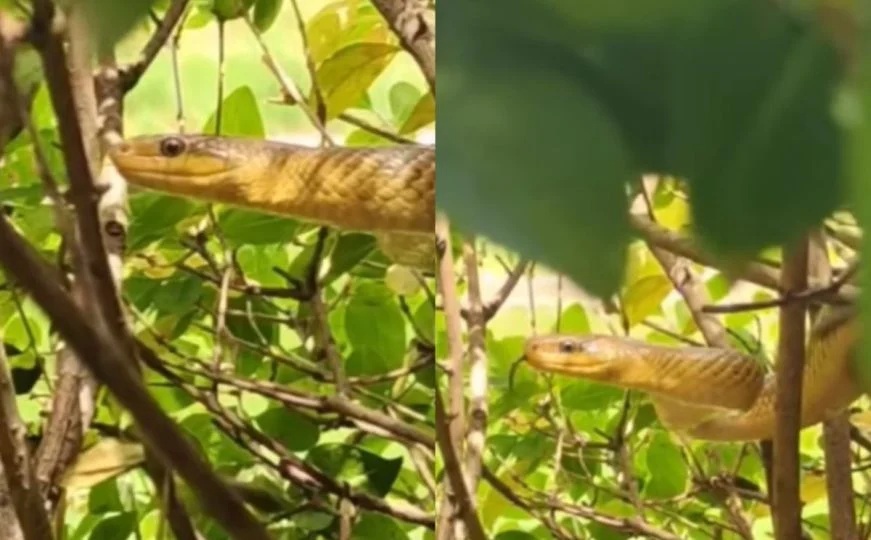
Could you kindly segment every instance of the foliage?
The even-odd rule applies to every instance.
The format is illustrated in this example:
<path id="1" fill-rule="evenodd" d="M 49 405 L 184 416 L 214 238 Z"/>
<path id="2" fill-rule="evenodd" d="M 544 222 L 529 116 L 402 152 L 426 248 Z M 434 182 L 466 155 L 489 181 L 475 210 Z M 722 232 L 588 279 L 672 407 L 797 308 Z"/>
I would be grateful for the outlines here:
<path id="1" fill-rule="evenodd" d="M 337 387 L 316 335 L 320 327 L 328 328 L 332 345 L 351 384 L 350 398 L 367 412 L 432 436 L 432 338 L 417 333 L 418 328 L 431 328 L 435 310 L 426 287 L 400 297 L 384 280 L 390 263 L 367 234 L 332 231 L 324 238 L 322 259 L 315 259 L 320 229 L 304 222 L 133 190 L 122 291 L 136 335 L 159 352 L 176 379 L 145 370 L 150 391 L 223 477 L 231 481 L 278 538 L 337 537 L 339 492 L 348 489 L 363 498 L 433 514 L 434 503 L 407 443 L 391 432 L 347 415 L 331 405 Z M 312 106 L 319 90 L 326 104 L 328 129 L 340 145 L 395 144 L 370 128 L 425 139 L 434 122 L 433 98 L 381 17 L 367 0 L 304 3 L 303 21 L 299 25 L 291 2 L 259 0 L 240 6 L 194 0 L 179 37 L 183 103 L 175 103 L 172 92 L 149 92 L 154 84 L 171 85 L 161 68 L 172 65 L 170 50 L 161 53 L 126 99 L 126 134 L 175 130 L 177 113 L 198 131 L 214 134 L 220 109 L 222 134 L 262 138 L 305 139 L 313 130 L 293 103 L 269 103 L 279 85 L 260 58 L 243 17 L 250 17 L 267 50 L 304 30 L 309 47 L 283 45 L 274 57 L 294 73 L 311 56 L 314 72 L 292 78 L 307 82 Z M 68 538 L 155 538 L 168 527 L 152 483 L 141 469 L 142 452 L 125 414 L 107 393 L 101 393 L 82 453 L 64 481 L 69 490 L 63 525 Z M 42 312 L 7 281 L 0 293 L 0 323 L 16 384 L 19 408 L 31 436 L 45 435 L 43 412 L 53 403 L 56 337 Z M 50 261 L 59 260 L 63 247 L 37 173 L 33 140 L 24 130 L 5 147 L 0 192 L 13 224 Z M 155 27 L 144 17 L 151 2 L 94 2 L 89 3 L 102 38 L 134 63 Z M 203 78 L 184 69 L 202 60 L 202 50 L 217 51 L 215 26 L 224 19 L 228 38 L 247 34 L 247 54 L 227 54 L 225 92 L 207 103 L 197 95 L 216 95 L 216 78 Z M 422 538 L 430 534 L 424 526 L 362 505 L 352 522 L 354 538 Z M 65 177 L 56 123 L 45 86 L 40 84 L 30 109 L 53 176 L 63 181 Z M 319 265 L 326 320 L 318 321 L 308 301 L 287 297 L 297 282 L 305 282 L 314 263 Z M 204 538 L 227 538 L 183 485 L 181 499 Z M 306 487 L 288 471 L 291 457 L 326 480 Z M 219 363 L 228 380 L 213 387 L 210 372 Z M 153 2 L 159 19 L 171 2 Z M 225 275 L 231 275 L 228 288 L 220 285 Z M 237 77 L 258 70 L 258 77 Z"/>
<path id="2" fill-rule="evenodd" d="M 467 241 L 477 245 L 482 299 L 475 298 L 470 270 L 460 262 L 455 269 L 463 306 L 500 300 L 505 271 L 523 259 L 535 260 L 535 268 L 486 325 L 488 373 L 485 465 L 496 478 L 482 480 L 477 491 L 480 516 L 487 533 L 496 538 L 757 538 L 772 535 L 771 508 L 759 498 L 769 489 L 758 444 L 686 443 L 662 427 L 647 396 L 567 376 L 545 376 L 518 362 L 527 336 L 554 332 L 619 334 L 673 347 L 705 342 L 674 282 L 653 255 L 643 230 L 629 216 L 649 216 L 673 236 L 690 240 L 698 256 L 689 266 L 711 304 L 771 301 L 778 291 L 747 282 L 747 266 L 756 265 L 778 277 L 783 266 L 781 251 L 819 227 L 826 231 L 829 257 L 837 274 L 856 262 L 860 251 L 871 249 L 863 232 L 871 219 L 869 136 L 871 97 L 864 16 L 857 4 L 737 0 L 586 3 L 552 0 L 512 2 L 510 10 L 468 1 L 443 11 L 439 56 L 440 130 L 438 205 L 451 219 L 455 260 L 468 253 Z M 831 538 L 821 425 L 800 433 L 802 526 L 810 538 Z M 730 344 L 767 362 L 775 356 L 779 328 L 776 309 L 728 313 L 717 318 L 728 328 Z M 853 498 L 859 525 L 867 521 L 867 489 L 860 471 L 868 459 L 867 450 L 852 453 Z M 863 395 L 851 417 L 859 441 L 868 427 L 867 399 Z M 854 364 L 866 390 L 871 387 L 871 364 L 866 345 Z M 449 363 L 445 321 L 439 319 L 438 357 Z M 868 268 L 862 266 L 862 302 L 868 304 Z M 744 520 L 752 526 L 752 537 L 735 531 Z M 466 337 L 475 333 L 472 317 L 464 317 Z M 864 309 L 864 328 L 871 329 L 871 315 Z"/>
<path id="3" fill-rule="evenodd" d="M 843 162 L 843 128 L 837 125 L 831 109 L 844 72 L 831 41 L 808 13 L 789 11 L 776 3 L 747 0 L 721 0 L 700 3 L 676 0 L 657 8 L 656 17 L 639 18 L 637 3 L 616 2 L 598 9 L 569 7 L 567 2 L 518 2 L 516 9 L 493 12 L 474 2 L 446 12 L 444 48 L 440 70 L 443 142 L 440 155 L 439 203 L 462 229 L 477 231 L 564 271 L 593 293 L 603 297 L 617 291 L 627 241 L 625 186 L 643 173 L 667 173 L 686 179 L 691 193 L 694 232 L 720 258 L 735 264 L 756 255 L 763 248 L 792 241 L 842 204 L 847 190 Z M 509 166 L 489 158 L 508 153 L 514 156 Z M 464 145 L 472 132 L 480 144 Z M 780 204 L 787 190 L 791 204 Z M 449 113 L 462 107 L 468 114 Z M 496 204 L 482 204 L 497 195 Z M 563 241 L 568 230 L 573 242 Z"/>

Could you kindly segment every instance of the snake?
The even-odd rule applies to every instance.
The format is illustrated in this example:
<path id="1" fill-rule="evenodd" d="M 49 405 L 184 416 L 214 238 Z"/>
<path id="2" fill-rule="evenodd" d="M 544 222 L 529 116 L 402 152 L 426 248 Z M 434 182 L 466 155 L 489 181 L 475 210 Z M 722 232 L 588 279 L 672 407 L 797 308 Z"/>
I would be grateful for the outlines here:
<path id="1" fill-rule="evenodd" d="M 382 252 L 395 263 L 431 271 L 435 260 L 435 149 L 431 146 L 411 144 L 377 147 L 312 147 L 247 137 L 216 136 L 201 134 L 163 134 L 130 137 L 109 148 L 108 157 L 129 184 L 151 191 L 213 203 L 219 203 L 346 230 L 372 234 Z"/>
<path id="2" fill-rule="evenodd" d="M 775 399 L 778 378 L 759 359 L 737 349 L 695 346 L 675 346 L 655 344 L 629 337 L 593 334 L 555 334 L 529 337 L 524 344 L 524 357 L 535 370 L 569 376 L 629 390 L 637 390 L 647 393 L 660 421 L 666 428 L 694 439 L 725 442 L 746 442 L 773 438 L 775 427 Z M 800 425 L 802 429 L 826 420 L 843 411 L 863 393 L 859 386 L 855 367 L 860 331 L 857 310 L 854 306 L 827 306 L 822 310 L 808 333 L 800 412 Z"/>

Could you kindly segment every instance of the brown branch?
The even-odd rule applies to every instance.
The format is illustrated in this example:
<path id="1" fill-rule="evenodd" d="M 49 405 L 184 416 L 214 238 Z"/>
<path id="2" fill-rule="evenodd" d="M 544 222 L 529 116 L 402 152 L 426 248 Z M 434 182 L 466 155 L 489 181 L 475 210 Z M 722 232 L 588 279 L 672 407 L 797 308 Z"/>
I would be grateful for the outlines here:
<path id="1" fill-rule="evenodd" d="M 782 306 L 780 313 L 780 328 L 775 376 L 777 381 L 775 400 L 775 431 L 773 439 L 773 516 L 775 536 L 778 540 L 794 540 L 802 537 L 801 516 L 801 504 L 799 490 L 799 455 L 798 451 L 801 401 L 805 360 L 805 303 L 798 302 Z M 784 264 L 780 287 L 785 291 L 800 291 L 807 288 L 808 278 L 808 241 L 803 237 L 796 245 L 784 247 Z"/>
<path id="2" fill-rule="evenodd" d="M 853 499 L 853 486 L 851 466 L 849 411 L 843 411 L 823 422 L 823 437 L 825 457 L 826 481 L 828 496 L 830 531 L 833 540 L 858 540 L 858 534 Z M 809 254 L 809 273 L 819 282 L 831 281 L 831 268 L 828 258 L 826 237 L 822 231 L 817 231 L 810 237 Z M 852 272 L 846 271 L 838 279 L 848 279 Z M 850 269 L 856 268 L 851 264 Z"/>
<path id="3" fill-rule="evenodd" d="M 475 245 L 475 237 L 471 236 L 463 244 L 463 253 L 468 283 L 467 292 L 469 307 L 467 321 L 468 334 L 469 380 L 470 393 L 468 411 L 469 424 L 466 439 L 466 473 L 471 489 L 476 492 L 479 481 L 486 438 L 486 430 L 488 418 L 487 390 L 488 374 L 488 365 L 486 351 L 486 328 L 481 295 L 477 251 Z"/>
<path id="4" fill-rule="evenodd" d="M 0 461 L 2 473 L 24 537 L 28 540 L 52 539 L 52 531 L 30 458 L 30 453 L 25 440 L 27 430 L 18 413 L 15 392 L 4 349 L 0 342 Z"/>
<path id="5" fill-rule="evenodd" d="M 469 514 L 466 507 L 474 502 L 465 501 L 466 491 L 471 491 L 462 467 L 465 426 L 463 380 L 463 360 L 464 352 L 459 301 L 455 281 L 449 222 L 446 216 L 440 214 L 437 218 L 436 225 L 437 246 L 439 251 L 437 284 L 441 294 L 448 338 L 448 364 L 446 368 L 448 376 L 448 396 L 447 411 L 442 410 L 441 417 L 437 417 L 437 436 L 443 454 L 451 452 L 452 456 L 444 456 L 450 490 L 445 490 L 440 507 L 439 526 L 439 538 L 453 538 L 451 531 L 455 526 L 455 519 L 462 516 L 466 522 L 467 534 L 473 534 L 473 528 L 480 527 L 476 513 Z M 444 407 L 436 384 L 437 398 L 437 406 Z M 458 485 L 457 478 L 462 479 Z"/>
<path id="6" fill-rule="evenodd" d="M 171 0 L 170 5 L 160 23 L 143 48 L 139 59 L 134 63 L 123 68 L 120 72 L 120 87 L 125 93 L 133 88 L 145 73 L 167 41 L 187 8 L 189 0 Z"/>
<path id="7" fill-rule="evenodd" d="M 494 317 L 505 302 L 512 293 L 529 266 L 530 262 L 528 259 L 521 259 L 515 266 L 508 271 L 508 276 L 492 299 L 484 304 L 483 311 L 485 322 L 489 322 Z M 467 308 L 462 308 L 461 313 L 462 317 L 468 320 L 469 312 Z"/>
<path id="8" fill-rule="evenodd" d="M 131 414 L 146 443 L 167 465 L 172 466 L 191 488 L 208 512 L 231 534 L 239 538 L 269 539 L 268 534 L 245 508 L 237 497 L 213 472 L 182 433 L 174 421 L 165 415 L 134 373 L 132 363 L 125 350 L 104 327 L 94 326 L 93 317 L 80 311 L 57 281 L 55 274 L 24 240 L 19 237 L 5 219 L 0 219 L 0 263 L 46 313 L 60 334 L 101 382 L 105 383 L 116 398 Z"/>
<path id="9" fill-rule="evenodd" d="M 858 258 L 835 280 L 830 280 L 829 284 L 823 287 L 811 288 L 793 293 L 788 292 L 775 299 L 764 301 L 728 304 L 726 305 L 706 306 L 702 309 L 707 313 L 731 313 L 781 307 L 791 303 L 801 302 L 805 304 L 823 300 L 831 300 L 838 302 L 836 295 L 853 277 L 858 269 Z M 819 277 L 814 279 L 819 282 Z"/>
<path id="10" fill-rule="evenodd" d="M 504 497 L 519 507 L 531 512 L 536 509 L 551 509 L 582 518 L 620 532 L 637 535 L 660 540 L 680 540 L 677 535 L 656 527 L 637 517 L 631 518 L 625 518 L 610 516 L 599 512 L 592 508 L 579 504 L 566 504 L 552 501 L 548 503 L 529 503 L 519 496 L 516 491 L 505 484 L 491 471 L 485 467 L 482 471 L 483 478 Z"/>
<path id="11" fill-rule="evenodd" d="M 716 260 L 696 247 L 690 239 L 656 224 L 646 217 L 632 214 L 630 218 L 631 224 L 640 237 L 650 244 L 703 265 L 716 268 L 717 264 Z M 777 268 L 764 263 L 750 261 L 733 274 L 737 277 L 764 287 L 782 292 L 780 273 Z M 849 284 L 842 287 L 839 293 L 833 296 L 833 300 L 844 302 L 853 302 L 859 297 L 859 289 Z"/>
<path id="12" fill-rule="evenodd" d="M 486 540 L 487 536 L 477 515 L 477 504 L 474 493 L 468 483 L 462 469 L 460 454 L 450 433 L 450 427 L 445 408 L 438 385 L 435 386 L 435 396 L 437 440 L 444 464 L 444 471 L 448 479 L 455 500 L 452 506 L 462 519 L 469 537 L 473 540 Z M 454 538 L 451 531 L 454 527 L 453 520 L 449 520 L 446 525 L 447 528 L 439 531 L 440 537 Z M 441 519 L 438 525 L 443 525 Z"/>
<path id="13" fill-rule="evenodd" d="M 403 48 L 409 52 L 418 64 L 434 96 L 436 95 L 436 86 L 435 31 L 432 20 L 428 20 L 426 5 L 419 0 L 371 0 L 373 4 L 385 19 L 392 30 L 398 37 Z"/>

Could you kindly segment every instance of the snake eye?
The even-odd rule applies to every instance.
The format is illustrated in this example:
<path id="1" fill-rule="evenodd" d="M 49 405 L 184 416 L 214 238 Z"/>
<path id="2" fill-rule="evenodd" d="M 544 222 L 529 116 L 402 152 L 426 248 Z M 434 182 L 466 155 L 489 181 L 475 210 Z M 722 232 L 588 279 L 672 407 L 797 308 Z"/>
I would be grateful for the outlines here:
<path id="1" fill-rule="evenodd" d="M 185 143 L 182 139 L 175 137 L 170 137 L 163 139 L 160 143 L 160 153 L 166 157 L 175 157 L 183 153 L 186 147 Z"/>
<path id="2" fill-rule="evenodd" d="M 570 340 L 564 340 L 559 343 L 559 349 L 561 353 L 571 353 L 575 351 L 575 342 Z"/>

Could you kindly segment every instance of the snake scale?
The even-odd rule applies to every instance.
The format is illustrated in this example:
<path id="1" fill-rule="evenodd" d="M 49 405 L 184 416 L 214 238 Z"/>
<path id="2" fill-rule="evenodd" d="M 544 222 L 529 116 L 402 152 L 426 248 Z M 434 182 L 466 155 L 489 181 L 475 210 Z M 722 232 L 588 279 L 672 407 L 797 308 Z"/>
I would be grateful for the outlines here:
<path id="1" fill-rule="evenodd" d="M 198 135 L 151 135 L 130 138 L 110 149 L 109 157 L 125 179 L 133 185 L 162 193 L 241 207 L 349 230 L 373 233 L 381 250 L 396 263 L 431 270 L 434 262 L 435 180 L 435 151 L 433 147 L 415 145 L 369 148 L 335 146 L 316 148 L 250 138 Z"/>
<path id="2" fill-rule="evenodd" d="M 647 391 L 661 422 L 668 428 L 696 439 L 719 441 L 746 441 L 772 438 L 774 433 L 776 378 L 756 359 L 737 350 L 700 347 L 676 347 L 655 345 L 624 337 L 596 335 L 548 335 L 527 339 L 524 356 L 532 366 L 541 371 L 578 377 L 627 389 Z M 818 423 L 843 410 L 861 395 L 853 370 L 860 332 L 855 308 L 838 306 L 823 312 L 809 333 L 803 382 L 801 417 L 802 428 Z"/>

